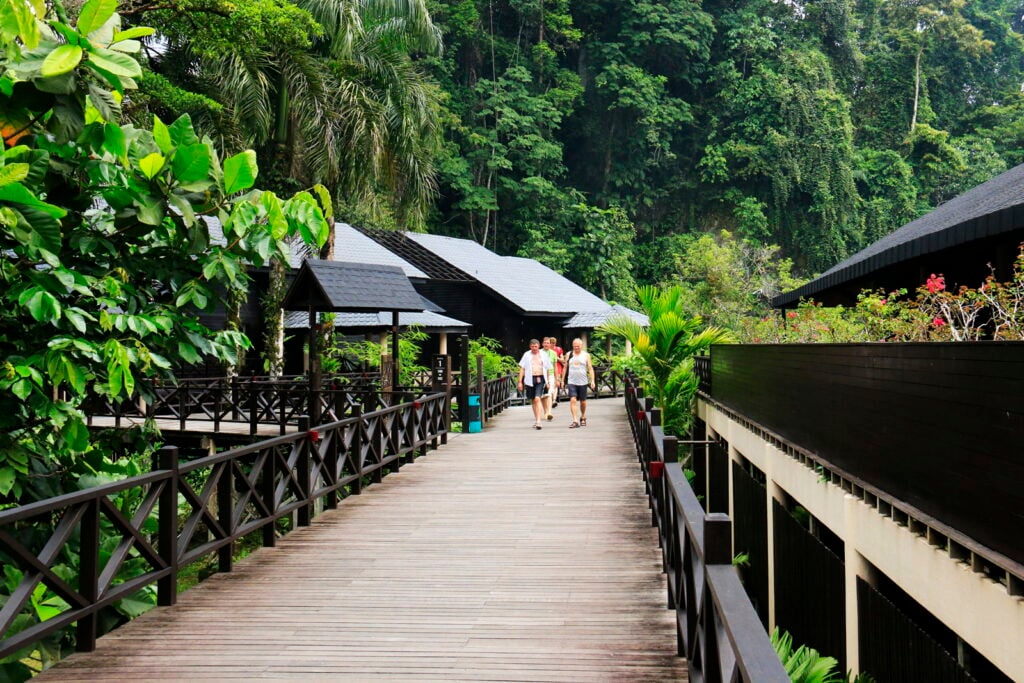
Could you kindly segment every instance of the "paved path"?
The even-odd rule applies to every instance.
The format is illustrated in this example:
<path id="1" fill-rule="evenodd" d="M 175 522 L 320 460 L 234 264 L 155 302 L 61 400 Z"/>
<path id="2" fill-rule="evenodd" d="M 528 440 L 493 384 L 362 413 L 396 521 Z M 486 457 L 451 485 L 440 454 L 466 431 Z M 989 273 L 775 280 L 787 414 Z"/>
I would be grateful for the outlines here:
<path id="1" fill-rule="evenodd" d="M 666 598 L 657 545 L 620 398 L 590 402 L 590 426 L 568 430 L 568 406 L 558 406 L 556 420 L 535 432 L 527 408 L 511 408 L 491 422 L 483 434 L 456 435 L 448 443 L 302 528 L 237 564 L 234 573 L 217 575 L 183 594 L 174 608 L 158 608 L 99 640 L 96 652 L 72 656 L 42 676 L 42 680 L 203 680 L 256 679 L 454 681 L 685 681 L 685 661 L 675 656 L 675 633 Z"/>

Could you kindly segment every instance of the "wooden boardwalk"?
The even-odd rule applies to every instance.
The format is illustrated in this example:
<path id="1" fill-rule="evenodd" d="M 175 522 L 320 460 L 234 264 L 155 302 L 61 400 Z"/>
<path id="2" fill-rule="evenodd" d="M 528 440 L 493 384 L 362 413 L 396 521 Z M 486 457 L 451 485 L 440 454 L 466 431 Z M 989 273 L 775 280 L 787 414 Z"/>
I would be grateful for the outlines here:
<path id="1" fill-rule="evenodd" d="M 660 556 L 620 399 L 590 401 L 590 427 L 568 430 L 568 406 L 558 406 L 555 421 L 535 432 L 527 407 L 509 409 L 491 422 L 484 434 L 454 435 L 447 444 L 279 541 L 276 548 L 260 550 L 236 565 L 234 573 L 217 575 L 181 595 L 176 607 L 155 609 L 100 640 L 96 652 L 74 655 L 39 677 L 43 680 L 202 680 L 257 679 L 455 681 L 685 681 L 685 661 L 675 656 L 676 638 L 672 613 L 667 608 Z"/>

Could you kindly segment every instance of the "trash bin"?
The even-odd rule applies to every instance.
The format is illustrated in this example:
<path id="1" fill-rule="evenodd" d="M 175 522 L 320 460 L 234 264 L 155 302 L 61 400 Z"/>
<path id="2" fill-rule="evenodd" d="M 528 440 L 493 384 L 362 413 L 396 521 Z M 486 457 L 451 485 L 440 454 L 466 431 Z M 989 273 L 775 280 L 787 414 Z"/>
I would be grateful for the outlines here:
<path id="1" fill-rule="evenodd" d="M 482 432 L 480 395 L 471 393 L 468 397 L 468 432 L 473 433 Z"/>

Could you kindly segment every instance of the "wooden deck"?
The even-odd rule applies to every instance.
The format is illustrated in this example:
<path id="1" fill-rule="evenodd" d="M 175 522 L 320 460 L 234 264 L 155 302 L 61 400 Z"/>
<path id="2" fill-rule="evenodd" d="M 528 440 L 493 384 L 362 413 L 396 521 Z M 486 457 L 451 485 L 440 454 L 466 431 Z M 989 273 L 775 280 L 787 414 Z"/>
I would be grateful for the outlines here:
<path id="1" fill-rule="evenodd" d="M 174 608 L 157 608 L 100 640 L 95 653 L 74 655 L 39 677 L 43 680 L 192 680 L 258 679 L 456 681 L 685 681 L 685 661 L 675 656 L 673 614 L 667 609 L 661 560 L 620 398 L 590 402 L 590 427 L 569 430 L 567 405 L 557 407 L 555 420 L 536 432 L 527 407 L 509 409 L 491 422 L 483 434 L 454 435 L 447 444 L 279 541 L 277 548 L 260 550 L 236 565 L 234 573 L 217 575 L 183 594 Z"/>

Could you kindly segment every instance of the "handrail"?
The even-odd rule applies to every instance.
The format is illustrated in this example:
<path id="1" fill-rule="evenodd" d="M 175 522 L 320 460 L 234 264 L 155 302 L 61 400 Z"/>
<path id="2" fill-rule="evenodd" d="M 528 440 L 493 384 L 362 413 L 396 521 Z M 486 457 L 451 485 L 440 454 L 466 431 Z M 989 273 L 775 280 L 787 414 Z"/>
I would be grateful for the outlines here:
<path id="1" fill-rule="evenodd" d="M 351 416 L 311 428 L 307 418 L 299 417 L 299 431 L 182 464 L 176 447 L 166 447 L 157 452 L 152 473 L 0 511 L 0 561 L 22 578 L 0 607 L 0 658 L 9 656 L 77 621 L 77 650 L 92 651 L 99 633 L 98 611 L 155 583 L 159 606 L 176 603 L 178 571 L 216 551 L 220 571 L 232 570 L 232 543 L 260 529 L 264 546 L 275 546 L 277 521 L 294 513 L 297 526 L 309 525 L 318 501 L 327 509 L 336 508 L 341 496 L 359 494 L 368 482 L 379 482 L 388 473 L 446 442 L 449 428 L 447 393 L 434 393 L 412 401 L 365 412 L 357 406 Z M 40 584 L 69 605 L 51 618 L 25 626 L 23 617 Z M 80 571 L 76 587 L 60 566 L 77 554 Z"/>
<path id="2" fill-rule="evenodd" d="M 299 416 L 314 413 L 309 406 L 314 399 L 307 380 L 300 377 L 237 377 L 188 378 L 173 382 L 155 382 L 148 387 L 149 402 L 137 397 L 129 400 L 113 402 L 98 396 L 91 397 L 84 408 L 91 425 L 94 417 L 113 417 L 115 427 L 121 427 L 124 420 L 163 419 L 177 420 L 182 431 L 192 422 L 210 423 L 212 433 L 220 433 L 225 423 L 248 424 L 249 435 L 257 435 L 260 425 L 277 425 L 281 434 L 297 429 Z M 335 375 L 325 380 L 317 396 L 320 406 L 319 414 L 338 419 L 351 414 L 356 404 L 366 408 L 380 408 L 403 402 L 408 396 L 431 392 L 429 383 L 420 382 L 412 386 L 393 387 L 391 391 L 381 391 L 378 376 L 355 375 Z"/>
<path id="3" fill-rule="evenodd" d="M 731 519 L 722 513 L 706 514 L 686 478 L 678 457 L 678 442 L 675 436 L 665 435 L 661 423 L 661 412 L 628 375 L 625 379 L 625 404 L 652 510 L 652 526 L 657 526 L 667 580 L 669 608 L 675 611 L 679 654 L 686 657 L 690 679 L 714 683 L 741 681 L 761 683 L 787 683 L 789 679 L 766 634 L 732 564 Z"/>

